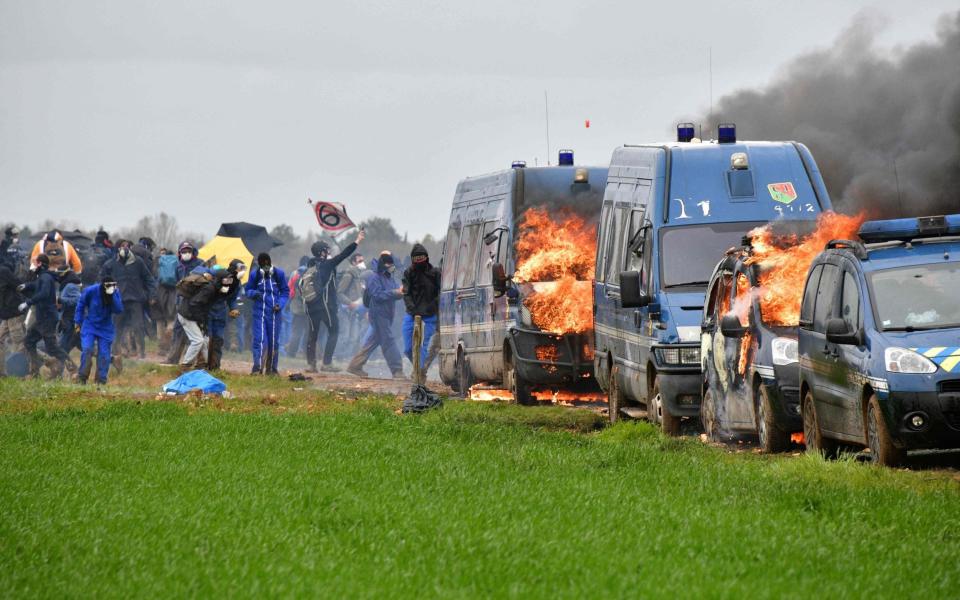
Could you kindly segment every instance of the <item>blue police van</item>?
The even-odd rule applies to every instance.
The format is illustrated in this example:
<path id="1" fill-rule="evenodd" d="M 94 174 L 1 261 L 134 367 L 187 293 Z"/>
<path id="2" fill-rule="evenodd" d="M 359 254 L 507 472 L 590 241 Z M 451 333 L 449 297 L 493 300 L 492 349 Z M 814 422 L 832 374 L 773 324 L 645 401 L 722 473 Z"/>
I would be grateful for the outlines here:
<path id="1" fill-rule="evenodd" d="M 575 166 L 572 151 L 560 151 L 559 166 L 527 168 L 524 162 L 516 161 L 510 169 L 465 179 L 458 184 L 453 202 L 442 260 L 439 329 L 440 341 L 439 362 L 441 380 L 465 396 L 473 383 L 499 384 L 508 389 L 517 403 L 526 404 L 536 401 L 533 393 L 537 387 L 575 388 L 593 382 L 592 334 L 555 335 L 538 329 L 524 303 L 524 293 L 529 291 L 529 285 L 515 285 L 510 278 L 517 266 L 516 240 L 518 227 L 528 209 L 541 207 L 549 212 L 571 210 L 595 223 L 599 213 L 607 172 L 606 168 Z"/>
<path id="2" fill-rule="evenodd" d="M 670 434 L 679 434 L 682 418 L 699 418 L 702 377 L 700 341 L 705 289 L 715 265 L 729 248 L 739 246 L 749 230 L 774 220 L 814 220 L 823 211 L 831 208 L 829 196 L 813 157 L 804 145 L 794 142 L 737 142 L 735 125 L 720 124 L 717 141 L 705 143 L 694 138 L 693 124 L 679 125 L 677 142 L 615 148 L 609 168 L 600 221 L 594 294 L 595 322 L 595 377 L 608 396 L 610 420 L 614 421 L 636 404 L 645 405 L 648 418 Z"/>
<path id="3" fill-rule="evenodd" d="M 900 463 L 909 449 L 960 449 L 960 215 L 864 222 L 859 232 L 861 241 L 832 240 L 810 266 L 801 308 L 799 336 L 800 379 L 804 436 L 809 451 L 832 455 L 842 442 L 867 447 L 875 461 L 888 466 Z"/>

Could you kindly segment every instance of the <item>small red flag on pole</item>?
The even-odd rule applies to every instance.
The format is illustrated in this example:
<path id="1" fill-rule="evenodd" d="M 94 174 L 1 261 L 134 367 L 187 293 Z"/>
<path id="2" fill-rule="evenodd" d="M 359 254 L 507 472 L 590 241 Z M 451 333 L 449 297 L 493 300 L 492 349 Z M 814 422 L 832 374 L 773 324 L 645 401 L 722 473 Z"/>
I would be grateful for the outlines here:
<path id="1" fill-rule="evenodd" d="M 308 202 L 311 205 L 320 227 L 325 230 L 335 232 L 341 232 L 356 226 L 348 216 L 345 206 L 341 203 L 328 202 L 324 201 L 315 202 L 309 199 Z"/>
<path id="2" fill-rule="evenodd" d="M 585 128 L 590 128 L 590 126 L 591 124 L 589 119 L 586 119 L 585 122 Z"/>

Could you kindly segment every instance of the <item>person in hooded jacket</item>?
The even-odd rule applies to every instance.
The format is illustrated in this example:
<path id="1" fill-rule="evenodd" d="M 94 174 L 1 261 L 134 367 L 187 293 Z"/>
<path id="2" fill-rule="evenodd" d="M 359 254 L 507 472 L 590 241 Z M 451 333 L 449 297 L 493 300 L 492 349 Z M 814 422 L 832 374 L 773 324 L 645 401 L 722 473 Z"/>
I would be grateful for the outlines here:
<path id="1" fill-rule="evenodd" d="M 19 307 L 24 300 L 18 290 L 20 283 L 14 272 L 6 262 L 0 262 L 0 377 L 6 376 L 6 363 L 8 348 L 13 352 L 21 351 L 25 334 L 25 315 L 21 314 Z"/>
<path id="2" fill-rule="evenodd" d="M 59 273 L 59 305 L 61 309 L 59 326 L 60 336 L 60 344 L 65 353 L 69 356 L 72 349 L 81 347 L 79 334 L 75 330 L 74 323 L 75 311 L 82 293 L 82 287 L 81 278 L 70 270 Z"/>
<path id="3" fill-rule="evenodd" d="M 431 341 L 436 331 L 437 317 L 439 311 L 440 271 L 430 263 L 427 251 L 423 245 L 416 243 L 411 251 L 411 265 L 404 271 L 402 283 L 406 313 L 403 320 L 404 355 L 413 363 L 413 334 L 416 315 L 420 316 L 423 323 L 423 338 L 420 364 L 422 368 L 426 368 Z"/>
<path id="4" fill-rule="evenodd" d="M 62 264 L 51 264 L 48 260 L 48 269 L 52 267 L 55 269 L 65 264 L 78 275 L 82 275 L 83 267 L 82 262 L 80 257 L 74 246 L 67 240 L 62 235 L 59 231 L 53 230 L 36 242 L 30 256 L 31 263 L 33 263 L 39 255 L 44 254 L 51 256 L 56 255 Z"/>
<path id="5" fill-rule="evenodd" d="M 180 364 L 180 372 L 186 372 L 192 369 L 196 360 L 201 368 L 206 366 L 206 362 L 209 352 L 209 342 L 207 327 L 210 311 L 213 305 L 219 298 L 219 289 L 214 277 L 207 267 L 199 266 L 192 272 L 205 275 L 205 281 L 188 297 L 182 297 L 178 306 L 178 319 L 188 343 L 187 347 L 183 354 Z"/>
<path id="6" fill-rule="evenodd" d="M 250 374 L 278 374 L 279 344 L 282 325 L 282 317 L 281 312 L 289 299 L 289 287 L 283 270 L 272 265 L 270 254 L 262 253 L 257 256 L 257 268 L 252 271 L 245 287 L 245 295 L 253 301 L 252 314 L 252 344 L 253 366 Z"/>
<path id="7" fill-rule="evenodd" d="M 101 271 L 101 277 L 108 276 L 116 281 L 124 300 L 124 312 L 116 317 L 117 343 L 113 348 L 115 357 L 119 355 L 130 337 L 131 351 L 139 350 L 140 358 L 145 358 L 145 310 L 156 292 L 156 281 L 147 265 L 132 250 L 133 244 L 127 240 L 121 240 L 118 244 L 116 259 L 106 262 Z"/>
<path id="8" fill-rule="evenodd" d="M 393 327 L 395 303 L 403 297 L 403 290 L 393 276 L 395 265 L 393 257 L 389 252 L 383 251 L 377 260 L 376 272 L 370 275 L 366 283 L 366 293 L 369 299 L 369 310 L 368 314 L 371 327 L 364 339 L 362 347 L 352 359 L 346 371 L 356 376 L 367 377 L 366 372 L 362 368 L 375 350 L 379 347 L 395 379 L 406 379 L 403 372 L 401 355 L 396 343 Z"/>
<path id="9" fill-rule="evenodd" d="M 32 307 L 34 311 L 33 322 L 27 330 L 24 340 L 24 348 L 30 359 L 30 375 L 38 378 L 43 362 L 37 349 L 38 344 L 42 339 L 46 352 L 54 359 L 51 368 L 53 378 L 61 376 L 69 358 L 60 346 L 56 337 L 59 314 L 57 308 L 57 280 L 54 274 L 49 271 L 49 258 L 44 254 L 38 254 L 33 261 L 31 268 L 36 274 L 36 279 L 26 284 L 22 284 L 17 288 L 28 298 L 17 307 L 22 314 Z"/>
<path id="10" fill-rule="evenodd" d="M 20 229 L 14 226 L 5 229 L 3 239 L 0 243 L 0 264 L 6 265 L 15 276 L 21 276 L 26 271 L 26 254 L 21 245 L 20 240 Z"/>
<path id="11" fill-rule="evenodd" d="M 240 287 L 240 277 L 245 270 L 245 265 L 238 259 L 233 259 L 226 269 L 214 268 L 214 287 L 218 290 L 209 312 L 207 327 L 207 331 L 209 338 L 209 348 L 207 362 L 207 368 L 212 371 L 220 369 L 221 365 L 226 327 L 228 318 L 236 318 L 240 315 L 237 306 Z"/>
<path id="12" fill-rule="evenodd" d="M 313 280 L 314 289 L 319 294 L 307 306 L 310 328 L 308 336 L 306 353 L 309 366 L 308 372 L 317 372 L 316 349 L 321 323 L 327 328 L 327 337 L 324 349 L 322 370 L 326 372 L 337 372 L 341 370 L 331 365 L 339 334 L 339 323 L 338 319 L 339 305 L 336 277 L 337 266 L 356 251 L 357 247 L 364 240 L 365 232 L 360 230 L 355 241 L 349 244 L 337 255 L 330 257 L 330 247 L 326 242 L 320 241 L 314 243 L 311 248 L 314 259 L 308 264 L 308 273 L 311 268 L 316 269 L 316 274 Z"/>
<path id="13" fill-rule="evenodd" d="M 110 275 L 104 275 L 100 282 L 84 289 L 77 304 L 74 319 L 75 329 L 80 335 L 81 357 L 78 381 L 86 385 L 92 368 L 93 354 L 95 345 L 97 368 L 95 379 L 96 384 L 106 384 L 111 360 L 111 348 L 115 334 L 114 317 L 123 313 L 124 309 L 121 293 L 115 280 Z"/>
<path id="14" fill-rule="evenodd" d="M 295 358 L 304 344 L 309 328 L 309 322 L 304 304 L 298 290 L 298 283 L 301 276 L 306 272 L 310 257 L 301 256 L 298 267 L 288 280 L 289 296 L 288 307 L 291 314 L 290 336 L 285 348 L 286 355 Z"/>
<path id="15" fill-rule="evenodd" d="M 184 241 L 179 245 L 177 254 L 178 262 L 176 269 L 176 283 L 178 283 L 198 266 L 202 266 L 203 262 L 197 255 L 197 249 L 190 241 Z M 178 317 L 174 322 L 169 354 L 164 364 L 176 365 L 180 363 L 180 358 L 187 345 L 187 340 Z M 175 307 L 178 307 L 181 300 L 179 296 L 174 293 L 174 298 Z"/>

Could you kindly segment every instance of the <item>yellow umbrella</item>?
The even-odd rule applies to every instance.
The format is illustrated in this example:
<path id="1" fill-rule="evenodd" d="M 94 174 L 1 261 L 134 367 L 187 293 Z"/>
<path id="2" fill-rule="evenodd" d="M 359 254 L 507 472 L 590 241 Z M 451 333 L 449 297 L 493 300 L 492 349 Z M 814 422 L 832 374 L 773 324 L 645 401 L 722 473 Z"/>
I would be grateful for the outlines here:
<path id="1" fill-rule="evenodd" d="M 249 251 L 242 238 L 221 236 L 217 235 L 211 241 L 198 250 L 198 257 L 205 261 L 213 259 L 215 264 L 226 268 L 233 259 L 240 259 L 248 268 L 240 277 L 241 282 L 246 282 L 253 259 L 253 254 Z"/>

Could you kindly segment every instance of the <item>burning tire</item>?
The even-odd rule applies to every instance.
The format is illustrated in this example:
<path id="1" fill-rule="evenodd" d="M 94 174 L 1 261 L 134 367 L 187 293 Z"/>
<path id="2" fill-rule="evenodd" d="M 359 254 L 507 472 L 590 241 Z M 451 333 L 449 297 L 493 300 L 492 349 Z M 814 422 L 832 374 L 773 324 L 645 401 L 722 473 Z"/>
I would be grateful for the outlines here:
<path id="1" fill-rule="evenodd" d="M 766 389 L 762 385 L 757 388 L 758 395 L 757 408 L 757 432 L 762 451 L 766 453 L 776 453 L 786 451 L 790 446 L 790 434 L 782 430 L 776 423 L 772 406 Z"/>
<path id="2" fill-rule="evenodd" d="M 898 466 L 904 461 L 906 452 L 894 445 L 879 405 L 876 395 L 871 395 L 867 408 L 867 441 L 874 462 L 886 466 Z"/>
<path id="3" fill-rule="evenodd" d="M 708 386 L 701 403 L 701 421 L 704 432 L 710 441 L 720 441 L 719 426 L 716 415 L 716 407 L 714 395 Z"/>
<path id="4" fill-rule="evenodd" d="M 536 404 L 529 387 L 521 378 L 518 374 L 515 365 L 512 354 L 508 353 L 505 357 L 504 363 L 505 367 L 504 372 L 504 383 L 508 390 L 511 392 L 516 403 L 520 405 L 531 405 Z"/>
<path id="5" fill-rule="evenodd" d="M 611 424 L 618 422 L 622 417 L 620 410 L 625 406 L 625 399 L 619 381 L 619 366 L 614 366 L 610 372 L 610 379 L 608 385 L 608 392 L 607 396 L 608 404 L 608 412 L 609 420 Z"/>
<path id="6" fill-rule="evenodd" d="M 681 418 L 670 413 L 669 409 L 663 401 L 660 390 L 659 378 L 656 378 L 651 393 L 651 409 L 657 420 L 660 424 L 662 431 L 666 434 L 672 436 L 676 436 L 680 435 L 681 425 Z"/>
<path id="7" fill-rule="evenodd" d="M 820 454 L 827 458 L 831 458 L 835 456 L 838 448 L 837 442 L 823 437 L 822 433 L 820 429 L 813 398 L 812 393 L 808 390 L 802 402 L 802 408 L 803 430 L 807 453 Z"/>

